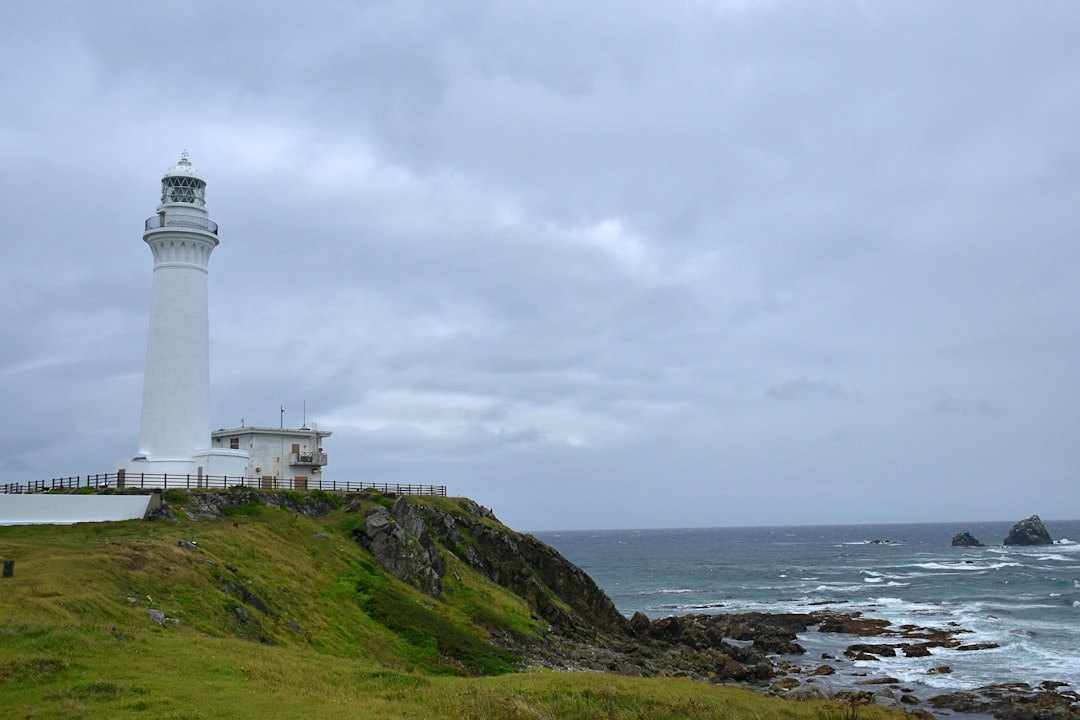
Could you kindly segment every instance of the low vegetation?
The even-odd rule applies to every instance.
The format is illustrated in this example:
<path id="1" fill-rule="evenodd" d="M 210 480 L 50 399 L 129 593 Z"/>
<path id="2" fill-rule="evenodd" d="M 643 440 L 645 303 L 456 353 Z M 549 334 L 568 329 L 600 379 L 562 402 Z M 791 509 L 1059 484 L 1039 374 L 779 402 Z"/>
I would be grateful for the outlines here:
<path id="1" fill-rule="evenodd" d="M 561 673 L 523 669 L 519 658 L 487 641 L 492 631 L 526 638 L 544 626 L 522 599 L 485 579 L 449 553 L 442 599 L 434 599 L 386 573 L 351 534 L 363 521 L 363 512 L 346 513 L 337 497 L 317 499 L 339 509 L 319 519 L 252 501 L 223 519 L 0 527 L 0 558 L 16 560 L 15 577 L 0 579 L 0 716 L 15 718 L 145 718 L 183 720 L 219 718 L 482 718 L 486 720 L 541 718 L 787 718 L 811 720 L 831 716 L 832 703 L 790 703 L 739 689 L 675 679 L 641 679 L 593 673 Z M 894 717 L 881 708 L 864 708 L 860 718 Z M 186 493 L 167 496 L 168 503 L 185 503 Z"/>

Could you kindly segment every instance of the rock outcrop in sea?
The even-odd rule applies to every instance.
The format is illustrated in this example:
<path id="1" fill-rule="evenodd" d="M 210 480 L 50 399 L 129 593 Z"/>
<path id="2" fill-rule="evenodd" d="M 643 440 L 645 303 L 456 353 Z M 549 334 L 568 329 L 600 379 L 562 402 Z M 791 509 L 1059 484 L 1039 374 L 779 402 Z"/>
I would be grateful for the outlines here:
<path id="1" fill-rule="evenodd" d="M 983 544 L 976 538 L 968 532 L 962 532 L 956 534 L 953 538 L 951 544 L 954 547 L 983 547 Z"/>
<path id="2" fill-rule="evenodd" d="M 1003 542 L 1004 545 L 1014 545 L 1027 546 L 1052 544 L 1053 541 L 1038 515 L 1034 515 L 1015 524 Z"/>

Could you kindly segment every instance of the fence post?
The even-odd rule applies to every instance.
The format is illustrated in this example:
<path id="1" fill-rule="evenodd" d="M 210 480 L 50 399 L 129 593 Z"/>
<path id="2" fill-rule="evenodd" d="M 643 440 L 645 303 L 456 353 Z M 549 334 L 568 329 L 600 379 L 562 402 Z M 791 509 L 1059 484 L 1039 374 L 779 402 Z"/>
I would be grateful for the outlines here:
<path id="1" fill-rule="evenodd" d="M 13 577 L 14 572 L 15 560 L 3 560 L 3 568 L 2 577 Z"/>

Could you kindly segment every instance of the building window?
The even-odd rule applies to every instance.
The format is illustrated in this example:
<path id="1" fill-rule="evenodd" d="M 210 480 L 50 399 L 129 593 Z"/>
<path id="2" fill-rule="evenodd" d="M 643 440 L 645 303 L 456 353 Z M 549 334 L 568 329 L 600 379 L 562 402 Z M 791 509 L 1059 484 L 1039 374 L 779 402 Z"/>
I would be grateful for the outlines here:
<path id="1" fill-rule="evenodd" d="M 240 442 L 238 437 L 233 437 L 235 438 L 230 438 L 230 449 L 238 450 L 240 446 L 239 443 Z"/>

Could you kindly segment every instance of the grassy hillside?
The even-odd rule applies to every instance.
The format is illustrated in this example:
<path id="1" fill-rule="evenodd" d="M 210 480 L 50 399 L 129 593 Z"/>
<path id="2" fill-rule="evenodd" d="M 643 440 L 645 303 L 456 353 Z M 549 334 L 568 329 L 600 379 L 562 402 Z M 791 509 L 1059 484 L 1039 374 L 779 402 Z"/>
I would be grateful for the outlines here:
<path id="1" fill-rule="evenodd" d="M 492 631 L 526 638 L 544 629 L 525 601 L 481 576 L 448 551 L 442 596 L 438 600 L 387 574 L 351 534 L 365 514 L 338 509 L 318 519 L 254 503 L 219 519 L 0 528 L 0 558 L 16 560 L 15 577 L 0 580 L 0 718 L 436 718 L 836 718 L 851 708 L 770 699 L 746 691 L 672 679 L 638 679 L 590 673 L 517 672 L 518 658 L 486 641 Z M 882 709 L 863 708 L 860 717 L 892 717 Z M 456 499 L 436 501 L 454 509 Z"/>

